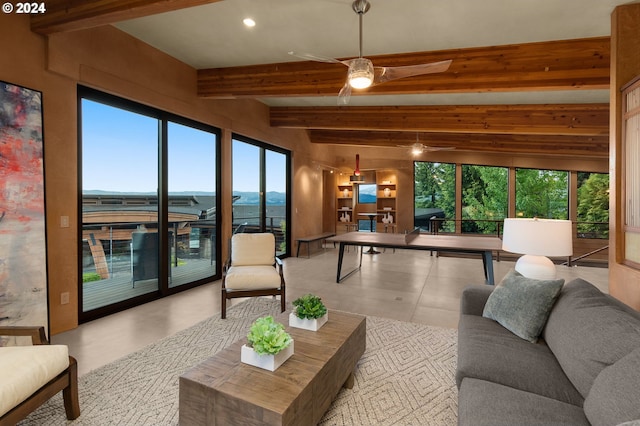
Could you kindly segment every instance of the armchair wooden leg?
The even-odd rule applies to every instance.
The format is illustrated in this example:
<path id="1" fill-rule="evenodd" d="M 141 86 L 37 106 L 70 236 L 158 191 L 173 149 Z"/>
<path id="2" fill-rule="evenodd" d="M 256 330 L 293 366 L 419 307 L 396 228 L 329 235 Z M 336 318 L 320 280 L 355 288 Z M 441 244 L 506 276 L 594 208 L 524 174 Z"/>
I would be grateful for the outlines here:
<path id="1" fill-rule="evenodd" d="M 226 319 L 226 291 L 223 287 L 221 294 L 221 319 Z"/>
<path id="2" fill-rule="evenodd" d="M 80 410 L 78 392 L 77 369 L 77 362 L 73 357 L 69 357 L 70 364 L 69 367 L 69 385 L 63 389 L 63 398 L 66 415 L 68 420 L 74 420 L 80 416 Z"/>
<path id="3" fill-rule="evenodd" d="M 281 294 L 281 312 L 285 312 L 286 308 L 286 302 L 284 290 Z"/>

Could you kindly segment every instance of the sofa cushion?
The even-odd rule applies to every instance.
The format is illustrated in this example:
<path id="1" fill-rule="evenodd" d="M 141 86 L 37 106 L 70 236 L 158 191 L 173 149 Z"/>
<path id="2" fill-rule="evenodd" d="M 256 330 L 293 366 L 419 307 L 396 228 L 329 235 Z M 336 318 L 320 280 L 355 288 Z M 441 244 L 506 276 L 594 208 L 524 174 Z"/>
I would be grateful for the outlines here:
<path id="1" fill-rule="evenodd" d="M 467 378 L 475 378 L 490 381 L 537 394 L 582 407 L 583 398 L 568 380 L 554 356 L 544 342 L 531 343 L 516 336 L 493 320 L 475 315 L 461 315 L 459 320 L 458 335 L 458 360 L 456 374 L 456 381 L 458 386 Z"/>
<path id="2" fill-rule="evenodd" d="M 596 378 L 604 368 L 613 364 L 640 346 L 640 314 L 621 302 L 603 293 L 590 283 L 581 279 L 577 279 L 565 284 L 550 315 L 543 333 L 544 338 L 568 377 L 581 394 L 586 398 Z"/>
<path id="3" fill-rule="evenodd" d="M 502 426 L 525 425 L 530 426 L 569 425 L 574 426 L 589 425 L 581 407 L 559 401 L 539 395 L 499 384 L 472 378 L 464 378 L 460 388 L 458 398 L 458 425 L 489 426 Z"/>
<path id="4" fill-rule="evenodd" d="M 564 279 L 552 280 L 538 280 L 525 277 L 514 270 L 505 276 L 489 297 L 483 311 L 483 316 L 496 321 L 519 337 L 534 343 L 538 340 L 546 322 L 550 311 L 564 283 Z"/>
<path id="5" fill-rule="evenodd" d="M 612 365 L 606 368 L 597 376 L 584 404 L 585 415 L 594 426 L 617 424 L 634 420 L 640 421 L 640 347 Z"/>
<path id="6" fill-rule="evenodd" d="M 38 345 L 34 346 L 22 346 L 0 347 L 0 417 L 25 400 L 40 388 L 66 369 L 69 365 L 68 348 L 64 345 Z"/>

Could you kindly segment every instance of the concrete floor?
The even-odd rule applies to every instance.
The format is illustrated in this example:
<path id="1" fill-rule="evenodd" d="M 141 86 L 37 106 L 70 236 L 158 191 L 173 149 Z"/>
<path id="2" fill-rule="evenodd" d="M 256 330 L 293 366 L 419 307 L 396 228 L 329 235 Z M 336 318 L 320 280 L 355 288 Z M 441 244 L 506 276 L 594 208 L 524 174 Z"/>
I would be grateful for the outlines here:
<path id="1" fill-rule="evenodd" d="M 481 258 L 431 257 L 429 251 L 399 250 L 364 256 L 361 270 L 340 283 L 336 284 L 337 249 L 329 248 L 312 254 L 311 258 L 289 258 L 284 261 L 288 303 L 307 292 L 321 296 L 328 308 L 406 321 L 453 328 L 457 327 L 460 291 L 467 285 L 485 285 Z M 166 336 L 173 334 L 211 316 L 220 314 L 220 280 L 212 283 L 81 325 L 76 329 L 53 336 L 52 343 L 69 345 L 70 354 L 76 357 L 81 375 L 124 356 Z M 608 292 L 608 269 L 595 267 L 575 267 L 557 266 L 558 277 L 568 280 L 579 277 L 589 281 L 604 291 Z M 494 260 L 494 269 L 497 283 L 514 266 L 514 262 Z M 344 272 L 357 265 L 357 257 L 353 248 L 345 257 Z M 238 298 L 231 303 L 239 303 Z"/>

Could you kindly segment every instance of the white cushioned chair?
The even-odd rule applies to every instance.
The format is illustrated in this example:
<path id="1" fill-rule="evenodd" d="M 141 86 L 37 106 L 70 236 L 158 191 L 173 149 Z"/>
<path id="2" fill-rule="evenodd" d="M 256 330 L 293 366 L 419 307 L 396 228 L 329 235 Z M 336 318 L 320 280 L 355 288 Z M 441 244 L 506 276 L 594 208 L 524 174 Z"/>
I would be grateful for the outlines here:
<path id="1" fill-rule="evenodd" d="M 221 303 L 221 318 L 226 319 L 226 305 L 227 299 L 242 297 L 273 296 L 280 296 L 282 313 L 286 306 L 285 291 L 284 266 L 281 260 L 275 256 L 275 236 L 271 233 L 239 233 L 232 236 L 230 246 L 230 256 L 223 268 Z"/>
<path id="2" fill-rule="evenodd" d="M 69 420 L 76 419 L 80 414 L 77 378 L 77 364 L 75 359 L 68 355 L 68 348 L 64 345 L 49 345 L 43 327 L 11 326 L 2 326 L 0 330 L 0 336 L 27 336 L 31 337 L 33 345 L 0 347 L 0 425 L 12 425 L 23 419 L 54 395 L 62 390 L 66 415 Z"/>

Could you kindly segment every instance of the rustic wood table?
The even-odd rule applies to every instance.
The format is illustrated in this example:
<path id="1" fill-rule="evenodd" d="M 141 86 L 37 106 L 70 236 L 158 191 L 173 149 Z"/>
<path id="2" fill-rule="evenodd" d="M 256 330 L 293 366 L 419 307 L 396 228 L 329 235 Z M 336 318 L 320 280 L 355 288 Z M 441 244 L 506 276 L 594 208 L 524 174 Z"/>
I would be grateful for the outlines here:
<path id="1" fill-rule="evenodd" d="M 366 317 L 337 311 L 329 311 L 329 322 L 316 332 L 286 327 L 295 342 L 295 354 L 274 372 L 240 363 L 240 349 L 245 339 L 239 341 L 184 373 L 179 379 L 179 422 L 181 426 L 196 425 L 316 425 L 320 420 L 342 387 L 352 388 L 354 370 L 366 347 Z M 275 317 L 279 322 L 288 325 L 288 313 Z"/>

